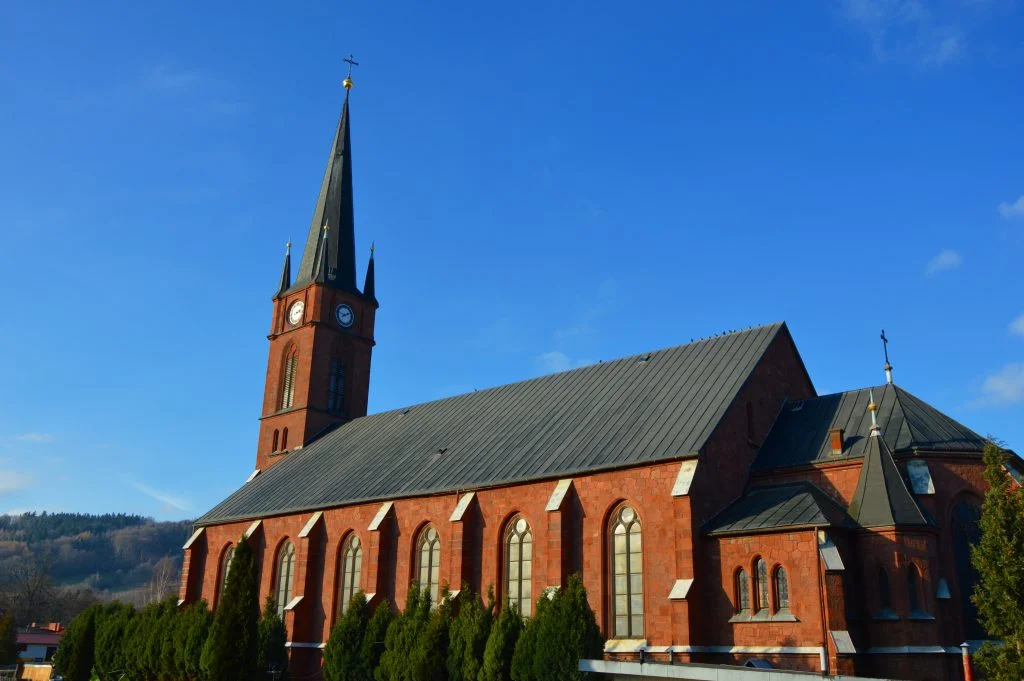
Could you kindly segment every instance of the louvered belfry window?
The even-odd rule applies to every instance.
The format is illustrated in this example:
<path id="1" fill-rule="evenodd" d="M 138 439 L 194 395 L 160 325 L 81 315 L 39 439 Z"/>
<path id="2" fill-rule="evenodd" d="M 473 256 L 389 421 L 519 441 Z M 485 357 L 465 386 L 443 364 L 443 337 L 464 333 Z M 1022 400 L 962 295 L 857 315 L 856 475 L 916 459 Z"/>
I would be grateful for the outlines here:
<path id="1" fill-rule="evenodd" d="M 345 382 L 345 363 L 339 359 L 332 359 L 330 367 L 329 392 L 328 399 L 328 411 L 334 414 L 343 414 L 345 410 L 344 400 Z"/>
<path id="2" fill-rule="evenodd" d="M 283 618 L 285 608 L 289 602 L 293 588 L 295 559 L 295 547 L 290 541 L 286 541 L 279 551 L 277 569 L 276 592 L 275 597 L 278 616 Z"/>
<path id="3" fill-rule="evenodd" d="M 340 609 L 342 613 L 346 612 L 352 598 L 359 590 L 361 577 L 362 549 L 360 539 L 353 532 L 346 542 L 342 550 L 343 556 L 341 582 Z"/>
<path id="4" fill-rule="evenodd" d="M 281 397 L 281 409 L 291 408 L 294 404 L 295 386 L 297 367 L 297 353 L 293 351 L 288 356 L 285 362 L 285 365 Z"/>
<path id="5" fill-rule="evenodd" d="M 417 563 L 418 584 L 420 589 L 429 594 L 432 608 L 437 606 L 439 590 L 440 540 L 436 530 L 431 526 L 427 526 L 422 532 L 418 546 Z"/>
<path id="6" fill-rule="evenodd" d="M 531 616 L 532 612 L 532 533 L 528 523 L 523 517 L 519 517 L 510 522 L 506 542 L 507 567 L 506 572 L 506 593 L 509 603 L 516 608 L 519 614 L 525 617 Z"/>
<path id="7" fill-rule="evenodd" d="M 641 524 L 636 512 L 631 506 L 622 506 L 612 516 L 611 536 L 612 544 L 612 604 L 614 628 L 614 637 L 619 638 L 642 638 L 644 628 L 642 543 L 641 538 Z"/>

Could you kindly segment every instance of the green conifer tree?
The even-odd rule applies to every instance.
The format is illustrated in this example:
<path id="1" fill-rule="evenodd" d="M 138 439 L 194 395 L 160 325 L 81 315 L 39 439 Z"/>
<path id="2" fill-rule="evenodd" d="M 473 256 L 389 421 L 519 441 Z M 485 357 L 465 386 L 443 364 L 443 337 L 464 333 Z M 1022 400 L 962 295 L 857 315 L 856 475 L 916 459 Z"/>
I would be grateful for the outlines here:
<path id="1" fill-rule="evenodd" d="M 534 677 L 538 679 L 582 680 L 586 678 L 578 669 L 579 659 L 599 659 L 603 654 L 603 641 L 594 614 L 589 605 L 584 585 L 580 576 L 576 574 L 570 577 L 564 588 L 556 592 L 543 618 L 538 618 L 533 671 Z"/>
<path id="2" fill-rule="evenodd" d="M 432 608 L 425 626 L 415 646 L 410 660 L 413 676 L 412 681 L 448 681 L 447 663 L 451 624 L 454 618 L 454 605 L 446 585 L 442 589 L 437 607 Z"/>
<path id="3" fill-rule="evenodd" d="M 431 612 L 429 595 L 420 590 L 417 584 L 413 583 L 408 592 L 405 610 L 398 614 L 389 625 L 385 638 L 385 647 L 375 671 L 375 681 L 422 681 L 415 676 L 412 660 L 429 621 Z"/>
<path id="4" fill-rule="evenodd" d="M 362 653 L 362 645 L 367 632 L 370 617 L 365 595 L 360 591 L 355 594 L 347 606 L 343 615 L 332 628 L 324 653 L 323 676 L 325 681 L 369 681 L 372 677 L 373 668 L 366 668 Z"/>
<path id="5" fill-rule="evenodd" d="M 493 589 L 489 590 L 489 601 L 486 608 L 477 596 L 465 583 L 454 603 L 458 611 L 451 624 L 447 665 L 449 681 L 476 681 L 483 663 L 484 649 L 490 632 L 494 606 Z"/>
<path id="6" fill-rule="evenodd" d="M 985 478 L 989 488 L 985 498 L 980 524 L 981 536 L 979 543 L 972 550 L 972 562 L 980 575 L 971 598 L 977 607 L 980 621 L 989 635 L 1002 641 L 1001 645 L 986 643 L 976 657 L 976 663 L 990 681 L 1020 681 L 1024 676 L 1024 563 L 1024 489 L 1012 480 L 1005 467 L 1010 455 L 994 442 L 990 442 L 984 449 Z"/>
<path id="7" fill-rule="evenodd" d="M 288 681 L 289 677 L 288 669 L 287 632 L 281 617 L 277 613 L 276 604 L 273 597 L 268 595 L 266 599 L 263 612 L 258 624 L 257 641 L 258 639 L 256 666 L 261 678 L 279 681 Z"/>
<path id="8" fill-rule="evenodd" d="M 523 620 L 516 607 L 507 601 L 505 606 L 493 622 L 485 647 L 483 665 L 478 675 L 478 681 L 511 681 L 512 661 L 516 646 L 523 629 Z"/>
<path id="9" fill-rule="evenodd" d="M 103 614 L 98 621 L 97 626 L 94 671 L 101 681 L 115 681 L 121 678 L 126 669 L 126 662 L 125 651 L 126 642 L 125 638 L 129 623 L 136 613 L 132 606 L 114 602 L 105 607 Z"/>
<path id="10" fill-rule="evenodd" d="M 376 670 L 380 664 L 381 657 L 384 651 L 387 632 L 394 616 L 391 604 L 385 600 L 378 604 L 368 623 L 360 648 L 360 657 L 363 669 L 367 672 L 366 681 L 373 681 Z"/>
<path id="11" fill-rule="evenodd" d="M 175 662 L 177 673 L 176 681 L 199 681 L 202 675 L 201 666 L 201 658 L 203 647 L 207 638 L 213 617 L 207 606 L 206 601 L 202 600 L 187 607 L 180 613 L 174 636 Z"/>
<path id="12" fill-rule="evenodd" d="M 542 594 L 535 605 L 533 617 L 526 620 L 514 649 L 510 671 L 510 675 L 513 681 L 546 681 L 547 676 L 535 677 L 533 662 L 536 655 L 538 627 L 540 623 L 546 620 L 548 610 L 551 606 L 551 601 L 546 594 Z"/>
<path id="13" fill-rule="evenodd" d="M 8 611 L 0 617 L 0 665 L 11 665 L 16 663 L 18 659 L 17 632 L 13 612 Z"/>
<path id="14" fill-rule="evenodd" d="M 246 681 L 257 678 L 256 658 L 257 652 L 258 586 L 253 552 L 246 539 L 242 538 L 238 543 L 233 557 L 230 571 L 221 600 L 214 613 L 214 618 L 202 653 L 201 664 L 204 673 L 210 680 L 227 681 Z"/>
<path id="15" fill-rule="evenodd" d="M 62 639 L 54 658 L 54 665 L 62 674 L 66 681 L 89 681 L 92 675 L 95 656 L 95 639 L 97 614 L 100 610 L 99 606 L 91 606 L 76 617 L 69 625 Z"/>

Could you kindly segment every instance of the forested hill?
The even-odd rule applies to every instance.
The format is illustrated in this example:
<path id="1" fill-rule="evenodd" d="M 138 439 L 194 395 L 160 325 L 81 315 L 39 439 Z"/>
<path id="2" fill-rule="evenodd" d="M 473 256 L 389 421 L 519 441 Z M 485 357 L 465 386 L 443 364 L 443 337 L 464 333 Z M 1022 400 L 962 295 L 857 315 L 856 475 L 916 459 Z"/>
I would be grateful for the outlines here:
<path id="1" fill-rule="evenodd" d="M 181 566 L 182 546 L 191 532 L 191 521 L 157 522 L 150 518 L 125 514 L 44 513 L 13 516 L 0 515 L 0 607 L 13 607 L 20 618 L 44 619 L 64 614 L 65 608 L 58 603 L 73 594 L 78 598 L 103 600 L 115 597 L 136 602 L 146 599 L 148 592 L 171 589 Z M 26 602 L 25 593 L 37 593 L 39 597 L 34 596 Z"/>

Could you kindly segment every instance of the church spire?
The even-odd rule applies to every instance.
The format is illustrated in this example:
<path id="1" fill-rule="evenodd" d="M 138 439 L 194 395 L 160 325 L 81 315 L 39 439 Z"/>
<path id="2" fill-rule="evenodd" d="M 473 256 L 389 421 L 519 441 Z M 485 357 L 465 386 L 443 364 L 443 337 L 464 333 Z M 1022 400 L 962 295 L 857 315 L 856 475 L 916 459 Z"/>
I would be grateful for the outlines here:
<path id="1" fill-rule="evenodd" d="M 286 251 L 279 289 L 276 294 L 276 297 L 280 297 L 291 287 L 291 258 L 290 256 L 291 244 L 290 239 L 286 245 Z"/>
<path id="2" fill-rule="evenodd" d="M 366 299 L 377 305 L 377 301 L 375 295 L 375 270 L 374 255 L 375 245 L 371 244 L 369 261 L 367 267 L 366 275 L 363 290 L 363 294 Z"/>
<path id="3" fill-rule="evenodd" d="M 351 79 L 346 77 L 346 92 L 341 114 L 329 157 L 294 287 L 302 286 L 314 281 L 322 281 L 329 286 L 357 294 L 355 271 L 353 198 L 349 98 Z M 321 240 L 321 227 L 329 222 L 335 234 L 330 240 Z M 327 273 L 323 280 L 318 279 L 318 272 L 322 268 Z M 320 252 L 321 241 L 325 244 L 326 250 L 323 258 Z"/>

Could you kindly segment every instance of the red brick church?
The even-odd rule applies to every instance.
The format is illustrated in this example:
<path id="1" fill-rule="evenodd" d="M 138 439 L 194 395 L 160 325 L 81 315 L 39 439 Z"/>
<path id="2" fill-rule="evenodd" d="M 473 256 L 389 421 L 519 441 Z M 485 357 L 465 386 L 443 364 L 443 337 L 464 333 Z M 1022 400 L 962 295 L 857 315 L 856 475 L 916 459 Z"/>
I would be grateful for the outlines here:
<path id="1" fill-rule="evenodd" d="M 361 289 L 356 279 L 350 111 L 346 79 L 346 95 L 305 247 L 296 270 L 287 255 L 273 303 L 266 384 L 254 471 L 242 487 L 199 519 L 185 548 L 181 602 L 205 599 L 216 608 L 237 541 L 250 541 L 260 566 L 260 598 L 272 594 L 287 626 L 293 672 L 316 675 L 327 635 L 353 593 L 362 589 L 373 604 L 402 605 L 414 579 L 436 598 L 442 585 L 494 590 L 528 616 L 536 599 L 580 571 L 612 658 L 655 661 L 770 664 L 780 668 L 937 681 L 962 678 L 960 643 L 983 636 L 968 598 L 974 580 L 967 545 L 976 538 L 984 487 L 980 454 L 985 440 L 892 381 L 870 388 L 818 396 L 786 324 L 778 323 L 379 414 L 367 414 L 376 301 L 372 252 Z"/>

